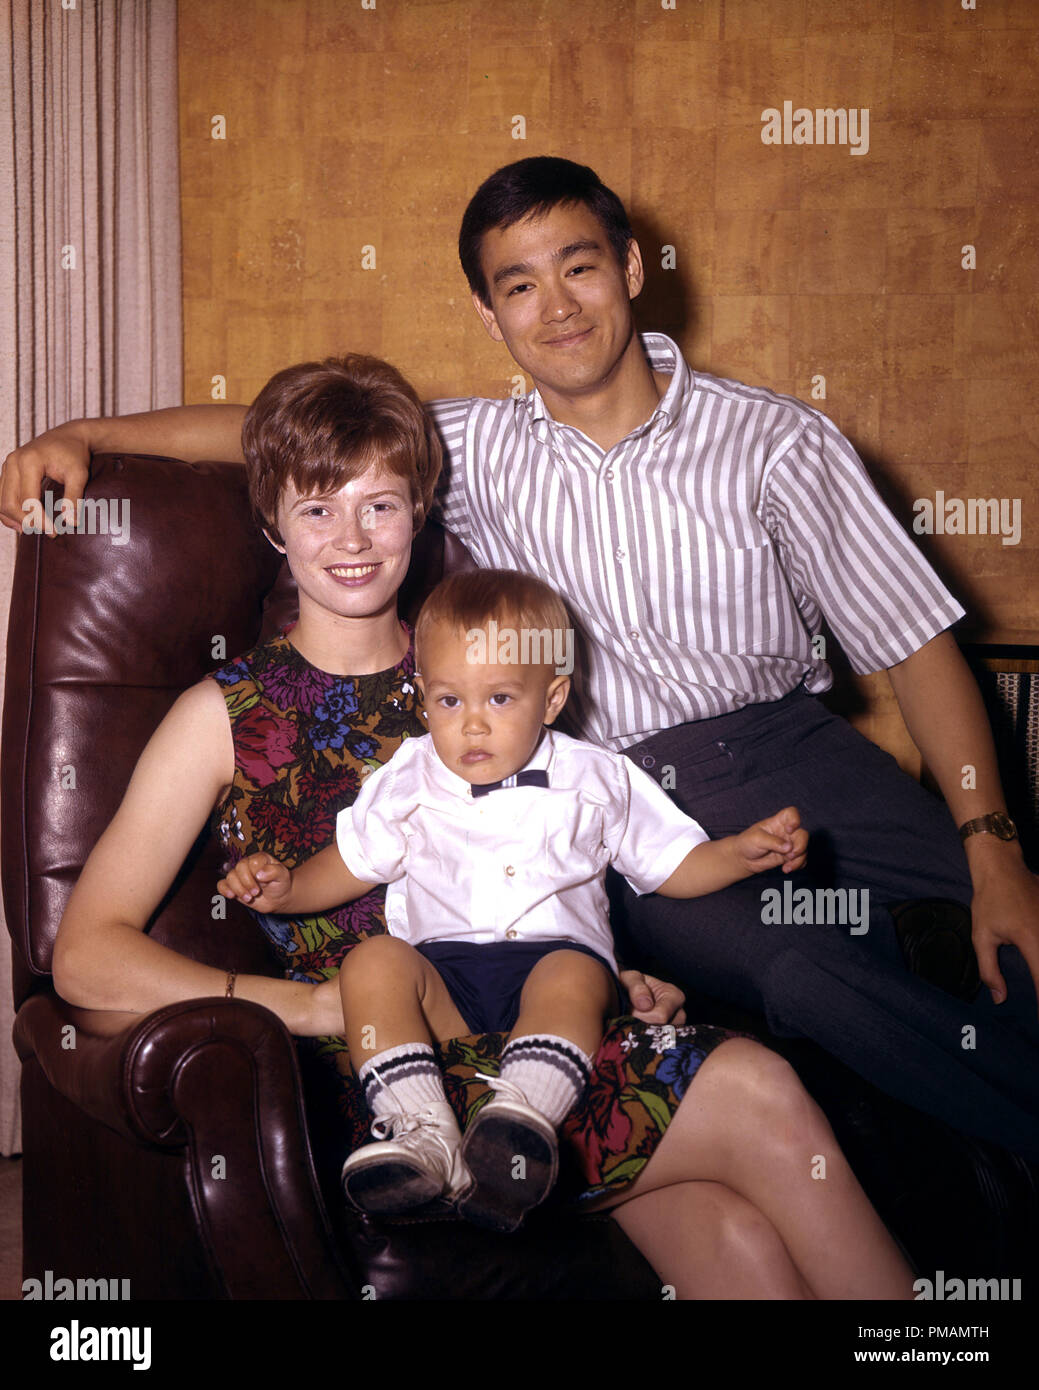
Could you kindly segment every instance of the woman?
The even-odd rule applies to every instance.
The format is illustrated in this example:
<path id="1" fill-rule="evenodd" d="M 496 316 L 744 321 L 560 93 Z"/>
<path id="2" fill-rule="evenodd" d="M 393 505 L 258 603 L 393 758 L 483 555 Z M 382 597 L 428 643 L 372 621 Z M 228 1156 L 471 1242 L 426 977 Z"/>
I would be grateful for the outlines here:
<path id="1" fill-rule="evenodd" d="M 71 1003 L 90 1008 L 147 1011 L 181 1000 L 231 992 L 265 1005 L 337 1071 L 350 1144 L 364 1142 L 364 1113 L 340 1035 L 343 1023 L 336 971 L 350 945 L 384 928 L 381 888 L 337 912 L 309 919 L 259 918 L 285 963 L 286 979 L 239 976 L 196 963 L 150 939 L 142 930 L 214 808 L 229 860 L 262 849 L 293 865 L 333 839 L 335 813 L 354 798 L 366 770 L 385 762 L 404 737 L 423 733 L 409 628 L 397 616 L 395 599 L 439 472 L 439 451 L 414 392 L 393 369 L 371 358 L 354 357 L 283 371 L 263 390 L 248 415 L 243 436 L 253 500 L 270 542 L 286 555 L 299 590 L 300 618 L 290 632 L 258 647 L 183 693 L 140 757 L 120 810 L 88 859 L 63 918 L 54 953 L 55 987 Z M 755 1041 L 712 1028 L 670 1030 L 628 1017 L 612 1024 L 597 1054 L 594 1081 L 562 1132 L 575 1157 L 569 1192 L 586 1209 L 609 1209 L 677 1297 L 768 1298 L 912 1297 L 912 1274 L 851 1172 L 826 1121 L 785 1062 Z M 462 1123 L 486 1090 L 479 1074 L 494 1071 L 503 1036 L 448 1041 L 439 1048 L 450 1098 Z"/>

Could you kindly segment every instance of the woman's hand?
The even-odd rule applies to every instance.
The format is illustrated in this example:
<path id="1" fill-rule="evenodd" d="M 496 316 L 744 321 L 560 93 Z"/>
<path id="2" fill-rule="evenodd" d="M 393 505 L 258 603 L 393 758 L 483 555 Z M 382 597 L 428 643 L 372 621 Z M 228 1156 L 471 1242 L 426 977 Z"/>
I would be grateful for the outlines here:
<path id="1" fill-rule="evenodd" d="M 11 453 L 6 458 L 0 483 L 0 522 L 13 529 L 24 530 L 23 523 L 31 530 L 54 534 L 53 524 L 47 521 L 40 500 L 44 475 L 65 487 L 61 506 L 70 521 L 75 517 L 75 505 L 82 497 L 90 472 L 90 450 L 87 440 L 84 421 L 73 421 L 47 431 Z M 32 507 L 26 506 L 31 501 L 36 504 Z"/>
<path id="2" fill-rule="evenodd" d="M 241 859 L 224 879 L 218 882 L 217 889 L 223 896 L 237 900 L 261 913 L 278 913 L 285 910 L 292 886 L 292 871 L 268 854 L 259 852 Z"/>
<path id="3" fill-rule="evenodd" d="M 684 994 L 677 986 L 633 970 L 619 971 L 619 979 L 627 991 L 632 1005 L 633 1016 L 649 1024 L 673 1024 L 679 1027 L 686 1022 L 686 1012 L 682 1006 L 685 1000 Z"/>
<path id="4" fill-rule="evenodd" d="M 309 1000 L 301 1026 L 293 1030 L 301 1036 L 341 1036 L 346 1032 L 338 974 L 313 987 L 307 986 Z"/>

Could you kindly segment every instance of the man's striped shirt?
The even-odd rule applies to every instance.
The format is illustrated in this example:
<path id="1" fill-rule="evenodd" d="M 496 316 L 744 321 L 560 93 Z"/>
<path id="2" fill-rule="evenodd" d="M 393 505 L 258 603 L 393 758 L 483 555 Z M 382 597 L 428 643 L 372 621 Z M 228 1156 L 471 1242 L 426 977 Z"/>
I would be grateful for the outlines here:
<path id="1" fill-rule="evenodd" d="M 811 693 L 829 689 L 833 675 L 811 644 L 824 617 L 858 673 L 880 670 L 904 659 L 965 614 L 877 494 L 853 448 L 827 418 L 794 398 L 691 371 L 674 342 L 659 333 L 641 337 L 652 367 L 673 377 L 651 418 L 606 452 L 575 428 L 551 419 L 537 390 L 522 398 L 440 400 L 429 405 L 445 446 L 445 466 L 433 515 L 463 540 L 480 565 L 518 569 L 542 578 L 564 596 L 577 626 L 572 720 L 579 735 L 619 750 L 666 728 L 781 697 L 803 681 Z"/>

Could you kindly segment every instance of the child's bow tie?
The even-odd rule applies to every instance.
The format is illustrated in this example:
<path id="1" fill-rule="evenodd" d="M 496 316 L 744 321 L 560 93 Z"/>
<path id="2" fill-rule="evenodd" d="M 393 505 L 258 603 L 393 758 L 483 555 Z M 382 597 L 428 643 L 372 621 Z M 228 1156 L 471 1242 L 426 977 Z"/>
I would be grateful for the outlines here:
<path id="1" fill-rule="evenodd" d="M 471 784 L 472 797 L 478 797 L 498 789 L 519 786 L 533 786 L 548 787 L 549 783 L 546 770 L 533 769 L 522 771 L 496 782 L 485 784 Z"/>

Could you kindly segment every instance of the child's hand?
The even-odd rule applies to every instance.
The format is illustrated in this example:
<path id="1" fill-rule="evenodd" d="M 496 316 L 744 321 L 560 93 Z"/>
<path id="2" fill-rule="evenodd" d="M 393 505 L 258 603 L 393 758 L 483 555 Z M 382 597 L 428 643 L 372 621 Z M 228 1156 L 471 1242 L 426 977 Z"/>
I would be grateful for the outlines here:
<path id="1" fill-rule="evenodd" d="M 292 874 L 288 868 L 263 851 L 241 859 L 226 877 L 218 882 L 217 889 L 223 896 L 239 900 L 259 912 L 276 913 L 282 911 L 291 887 Z"/>
<path id="2" fill-rule="evenodd" d="M 798 812 L 795 807 L 787 807 L 774 815 L 751 826 L 735 838 L 735 848 L 749 873 L 758 873 L 781 866 L 785 874 L 804 867 L 809 834 L 801 826 Z"/>

